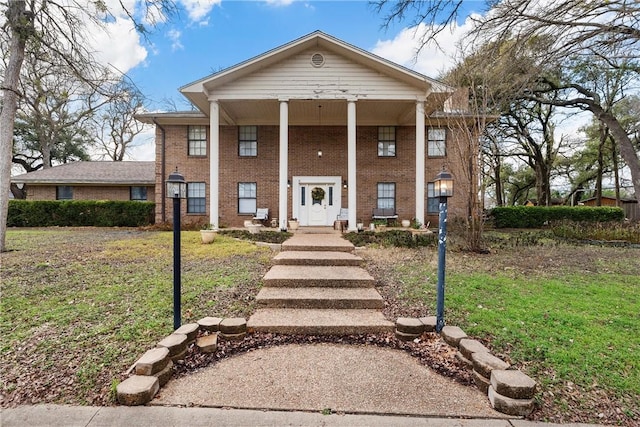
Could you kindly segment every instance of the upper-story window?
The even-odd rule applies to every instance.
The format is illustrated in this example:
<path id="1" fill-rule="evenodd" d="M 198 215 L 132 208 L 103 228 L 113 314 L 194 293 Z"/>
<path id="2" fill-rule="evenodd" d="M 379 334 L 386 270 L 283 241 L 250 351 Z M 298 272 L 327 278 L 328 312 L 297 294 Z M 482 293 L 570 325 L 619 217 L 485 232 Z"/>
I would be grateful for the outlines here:
<path id="1" fill-rule="evenodd" d="M 396 157 L 396 134 L 394 126 L 382 126 L 378 128 L 378 157 Z"/>
<path id="2" fill-rule="evenodd" d="M 207 152 L 206 139 L 206 126 L 188 126 L 188 156 L 206 156 Z"/>
<path id="3" fill-rule="evenodd" d="M 440 128 L 428 128 L 428 157 L 441 157 L 446 155 L 446 129 Z"/>
<path id="4" fill-rule="evenodd" d="M 257 126 L 239 126 L 239 156 L 246 157 L 253 157 L 257 156 Z"/>

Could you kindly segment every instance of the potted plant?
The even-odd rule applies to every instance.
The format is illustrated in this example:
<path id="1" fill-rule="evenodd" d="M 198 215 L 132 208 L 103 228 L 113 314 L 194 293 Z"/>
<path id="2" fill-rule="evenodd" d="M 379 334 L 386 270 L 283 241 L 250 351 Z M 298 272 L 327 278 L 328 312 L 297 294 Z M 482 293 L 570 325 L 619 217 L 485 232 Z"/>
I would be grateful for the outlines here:
<path id="1" fill-rule="evenodd" d="M 364 224 L 362 220 L 360 219 L 358 219 L 356 225 L 357 231 L 360 232 L 364 230 Z"/>
<path id="2" fill-rule="evenodd" d="M 209 244 L 213 242 L 218 231 L 219 230 L 212 225 L 214 224 L 205 224 L 200 231 L 202 243 L 205 244 Z"/>
<path id="3" fill-rule="evenodd" d="M 403 228 L 409 228 L 411 224 L 411 221 L 407 219 L 405 219 L 401 221 L 401 223 Z"/>
<path id="4" fill-rule="evenodd" d="M 299 227 L 299 223 L 297 218 L 290 218 L 288 222 L 288 226 L 290 230 L 297 230 Z"/>

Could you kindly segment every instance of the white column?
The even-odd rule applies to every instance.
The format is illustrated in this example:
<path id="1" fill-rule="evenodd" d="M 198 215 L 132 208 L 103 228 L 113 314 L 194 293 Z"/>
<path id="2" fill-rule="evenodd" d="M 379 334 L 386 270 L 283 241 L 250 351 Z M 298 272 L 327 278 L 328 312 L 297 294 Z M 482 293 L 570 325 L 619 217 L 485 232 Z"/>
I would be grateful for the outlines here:
<path id="1" fill-rule="evenodd" d="M 416 154 L 415 203 L 416 208 L 415 217 L 419 223 L 424 224 L 425 220 L 424 214 L 425 210 L 425 124 L 424 101 L 416 101 Z"/>
<path id="2" fill-rule="evenodd" d="M 219 228 L 219 121 L 219 105 L 217 100 L 210 100 L 210 137 L 209 158 L 210 162 L 209 199 L 210 223 L 215 228 Z"/>
<path id="3" fill-rule="evenodd" d="M 347 129 L 348 157 L 348 230 L 353 231 L 357 229 L 356 220 L 357 222 L 357 182 L 356 159 L 356 100 L 348 100 L 348 107 Z"/>
<path id="4" fill-rule="evenodd" d="M 279 226 L 281 230 L 287 228 L 288 188 L 287 184 L 288 180 L 288 100 L 280 100 L 279 142 L 279 207 L 278 214 Z"/>

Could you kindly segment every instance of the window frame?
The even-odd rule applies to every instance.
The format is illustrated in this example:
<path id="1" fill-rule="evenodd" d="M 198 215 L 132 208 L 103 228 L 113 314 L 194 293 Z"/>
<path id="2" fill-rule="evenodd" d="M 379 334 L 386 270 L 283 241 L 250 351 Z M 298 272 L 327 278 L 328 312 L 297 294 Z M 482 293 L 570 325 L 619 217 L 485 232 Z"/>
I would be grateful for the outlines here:
<path id="1" fill-rule="evenodd" d="M 427 153 L 428 157 L 445 157 L 447 152 L 446 148 L 447 134 L 447 129 L 440 127 L 429 127 L 427 131 L 427 138 L 428 142 L 427 146 Z M 432 132 L 439 131 L 443 132 L 443 139 L 437 139 L 432 137 Z"/>
<path id="2" fill-rule="evenodd" d="M 257 182 L 250 182 L 238 182 L 237 189 L 238 202 L 237 207 L 237 213 L 240 215 L 254 215 L 257 211 Z M 253 200 L 253 211 L 246 210 L 242 210 L 243 201 L 248 201 Z M 245 195 L 243 196 L 244 192 L 240 188 L 247 185 L 253 186 L 253 189 L 249 189 L 249 197 Z"/>
<path id="3" fill-rule="evenodd" d="M 63 185 L 60 185 L 56 186 L 56 200 L 73 200 L 73 186 Z M 62 193 L 67 192 L 68 192 L 68 197 L 67 197 Z"/>
<path id="4" fill-rule="evenodd" d="M 439 197 L 435 196 L 435 182 L 427 182 L 427 214 L 439 214 Z"/>
<path id="5" fill-rule="evenodd" d="M 188 125 L 187 130 L 187 155 L 191 157 L 207 157 L 207 126 L 203 125 Z M 192 135 L 192 131 L 196 132 L 197 129 L 199 135 Z M 202 131 L 203 135 L 199 132 Z M 198 136 L 197 138 L 193 136 Z"/>
<path id="6" fill-rule="evenodd" d="M 130 201 L 137 201 L 146 202 L 148 199 L 148 194 L 147 187 L 145 186 L 130 186 Z M 144 197 L 145 198 L 134 198 L 134 189 L 137 189 L 143 193 Z"/>
<path id="7" fill-rule="evenodd" d="M 397 187 L 395 182 L 388 182 L 378 182 L 376 186 L 376 208 L 381 209 L 396 209 L 396 199 Z M 381 189 L 384 195 L 384 191 L 389 191 L 380 186 L 387 186 L 387 185 L 391 186 L 393 193 L 392 197 L 387 196 L 381 197 Z M 387 205 L 381 206 L 381 200 L 391 200 L 391 206 Z"/>
<path id="8" fill-rule="evenodd" d="M 206 182 L 187 182 L 187 214 L 206 214 Z M 202 187 L 196 191 L 202 192 L 202 196 L 199 195 L 195 196 L 192 195 L 192 189 L 197 185 Z"/>
<path id="9" fill-rule="evenodd" d="M 396 138 L 397 131 L 395 126 L 378 126 L 378 132 L 377 153 L 378 157 L 388 158 L 393 158 L 397 157 L 397 136 Z M 392 139 L 387 138 L 389 137 L 391 132 L 387 135 L 384 130 L 392 130 Z M 391 152 L 394 154 L 389 154 Z"/>
<path id="10" fill-rule="evenodd" d="M 238 157 L 257 157 L 258 153 L 258 126 L 254 125 L 242 125 L 238 127 Z M 252 128 L 252 134 L 253 134 L 251 139 L 243 139 L 243 131 L 250 129 L 248 128 Z M 243 150 L 243 145 L 248 143 L 252 145 L 248 148 L 245 147 Z M 247 151 L 250 154 L 246 154 Z"/>

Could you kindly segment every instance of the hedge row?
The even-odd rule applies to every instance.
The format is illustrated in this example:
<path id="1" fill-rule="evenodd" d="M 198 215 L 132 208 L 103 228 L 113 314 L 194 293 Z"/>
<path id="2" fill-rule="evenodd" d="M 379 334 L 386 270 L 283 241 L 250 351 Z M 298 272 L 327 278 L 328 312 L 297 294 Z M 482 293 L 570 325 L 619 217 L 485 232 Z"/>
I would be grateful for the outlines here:
<path id="1" fill-rule="evenodd" d="M 495 222 L 495 228 L 539 228 L 550 222 L 565 220 L 580 222 L 599 222 L 620 221 L 624 219 L 624 212 L 621 208 L 615 207 L 588 207 L 584 206 L 570 207 L 566 206 L 550 207 L 536 206 L 532 207 L 522 206 L 514 206 L 510 207 L 497 207 L 492 209 L 491 214 Z"/>
<path id="2" fill-rule="evenodd" d="M 97 201 L 83 200 L 61 201 L 10 200 L 9 207 L 7 225 L 11 227 L 36 227 L 59 226 L 94 226 L 105 227 L 122 226 L 126 227 L 150 225 L 154 223 L 154 203 L 150 202 L 122 201 Z"/>

